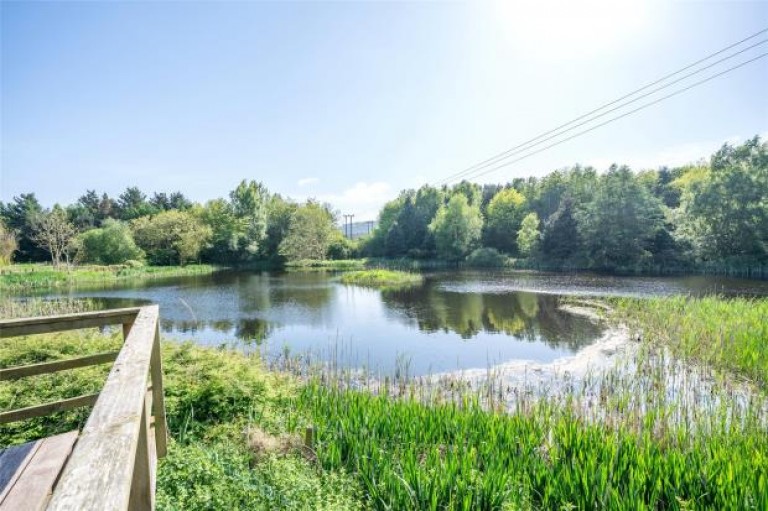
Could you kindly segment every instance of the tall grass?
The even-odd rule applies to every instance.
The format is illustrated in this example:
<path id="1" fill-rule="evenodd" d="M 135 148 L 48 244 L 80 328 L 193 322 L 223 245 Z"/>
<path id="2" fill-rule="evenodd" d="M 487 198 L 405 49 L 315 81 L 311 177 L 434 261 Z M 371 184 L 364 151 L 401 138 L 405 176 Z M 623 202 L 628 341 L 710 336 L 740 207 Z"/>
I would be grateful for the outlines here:
<path id="1" fill-rule="evenodd" d="M 91 311 L 96 309 L 96 305 L 91 299 L 74 299 L 70 298 L 44 299 L 34 297 L 14 300 L 8 299 L 0 300 L 0 319 L 9 319 L 42 316 L 79 313 Z"/>
<path id="2" fill-rule="evenodd" d="M 706 435 L 688 436 L 684 430 L 670 429 L 660 432 L 648 426 L 639 435 L 620 426 L 612 427 L 587 423 L 577 415 L 541 403 L 529 413 L 489 413 L 477 400 L 467 399 L 462 402 L 431 405 L 412 400 L 393 400 L 388 395 L 331 389 L 312 383 L 302 392 L 301 403 L 310 409 L 318 430 L 317 456 L 325 469 L 345 469 L 355 474 L 362 483 L 371 506 L 376 509 L 471 510 L 513 509 L 685 509 L 765 509 L 768 504 L 768 439 L 763 430 L 751 429 L 735 432 L 728 428 Z"/>
<path id="3" fill-rule="evenodd" d="M 362 286 L 384 288 L 392 288 L 408 286 L 420 284 L 423 280 L 423 276 L 417 273 L 380 269 L 372 269 L 368 270 L 356 271 L 344 273 L 340 278 L 341 283 Z"/>
<path id="4" fill-rule="evenodd" d="M 668 298 L 638 299 L 620 299 L 615 301 L 620 314 L 632 327 L 657 344 L 669 347 L 674 354 L 688 360 L 708 365 L 732 375 L 751 380 L 758 386 L 768 390 L 768 300 L 749 299 L 743 298 L 725 299 L 716 297 L 692 298 L 679 296 Z"/>
<path id="5" fill-rule="evenodd" d="M 299 430 L 301 417 L 292 415 L 287 404 L 296 391 L 296 383 L 286 376 L 266 371 L 258 359 L 236 352 L 202 348 L 188 344 L 163 343 L 167 414 L 171 437 L 168 455 L 159 462 L 157 476 L 157 510 L 178 511 L 247 509 L 252 510 L 362 510 L 359 487 L 354 479 L 342 471 L 320 471 L 302 450 L 255 453 L 246 434 L 252 427 L 277 435 Z M 115 349 L 121 345 L 120 332 L 87 330 L 4 339 L 0 340 L 0 367 L 54 360 Z M 110 366 L 104 365 L 27 378 L 12 382 L 0 382 L 0 410 L 14 409 L 100 390 Z M 90 409 L 82 408 L 24 421 L 0 425 L 0 448 L 83 427 Z"/>
<path id="6" fill-rule="evenodd" d="M 206 274 L 216 271 L 216 267 L 209 265 L 190 265 L 182 267 L 114 265 L 110 266 L 97 266 L 93 265 L 64 267 L 56 268 L 50 265 L 36 264 L 20 264 L 0 268 L 0 290 L 11 292 L 22 292 L 40 289 L 54 288 L 78 284 L 97 283 L 106 283 L 134 279 L 146 279 Z"/>

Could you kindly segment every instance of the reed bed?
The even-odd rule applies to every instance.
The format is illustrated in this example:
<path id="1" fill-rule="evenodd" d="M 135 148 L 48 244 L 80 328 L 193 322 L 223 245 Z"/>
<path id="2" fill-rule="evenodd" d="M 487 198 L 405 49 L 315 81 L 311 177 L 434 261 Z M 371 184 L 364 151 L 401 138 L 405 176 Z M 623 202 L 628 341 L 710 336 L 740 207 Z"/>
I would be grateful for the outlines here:
<path id="1" fill-rule="evenodd" d="M 340 277 L 340 281 L 345 284 L 357 285 L 361 286 L 381 288 L 397 288 L 401 287 L 421 284 L 423 281 L 423 276 L 417 273 L 382 269 L 368 269 L 370 270 L 354 271 L 345 273 Z"/>
<path id="2" fill-rule="evenodd" d="M 6 299 L 0 300 L 0 319 L 10 319 L 54 315 L 80 313 L 96 310 L 97 306 L 94 301 L 87 299 L 60 298 L 54 299 L 30 298 L 22 299 Z"/>
<path id="3" fill-rule="evenodd" d="M 620 299 L 615 301 L 619 314 L 631 327 L 640 332 L 651 342 L 668 347 L 673 354 L 685 360 L 706 364 L 732 377 L 747 379 L 763 389 L 768 388 L 768 300 L 739 298 L 727 299 L 716 297 L 694 298 L 679 296 L 670 298 L 636 299 Z"/>
<path id="4" fill-rule="evenodd" d="M 608 368 L 537 375 L 496 365 L 472 376 L 456 373 L 412 378 L 406 365 L 385 378 L 370 371 L 348 369 L 338 361 L 321 364 L 287 358 L 275 364 L 302 376 L 307 381 L 295 408 L 306 411 L 317 429 L 317 459 L 326 470 L 344 470 L 355 475 L 363 487 L 370 507 L 381 509 L 768 509 L 768 399 L 761 370 L 764 360 L 766 301 L 743 300 L 667 298 L 652 300 L 612 300 L 614 335 L 623 334 L 626 340 Z"/>
<path id="5" fill-rule="evenodd" d="M 103 266 L 92 265 L 55 267 L 43 264 L 20 264 L 0 268 L 0 290 L 11 292 L 24 292 L 70 286 L 71 285 L 108 283 L 134 279 L 138 280 L 143 279 L 209 274 L 217 270 L 215 266 L 208 265 L 168 266 L 119 265 Z"/>

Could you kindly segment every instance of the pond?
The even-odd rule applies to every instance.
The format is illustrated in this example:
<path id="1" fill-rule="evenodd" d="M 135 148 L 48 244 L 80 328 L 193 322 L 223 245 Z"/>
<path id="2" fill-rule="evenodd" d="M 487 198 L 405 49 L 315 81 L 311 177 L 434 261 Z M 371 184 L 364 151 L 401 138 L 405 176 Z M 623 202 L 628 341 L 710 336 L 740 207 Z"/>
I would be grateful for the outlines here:
<path id="1" fill-rule="evenodd" d="M 334 272 L 249 272 L 223 271 L 210 275 L 156 280 L 98 289 L 81 287 L 49 296 L 91 297 L 104 307 L 120 307 L 156 303 L 161 307 L 162 329 L 167 337 L 212 345 L 231 345 L 260 350 L 273 357 L 287 350 L 291 353 L 310 353 L 316 358 L 351 367 L 364 367 L 386 374 L 398 369 L 417 375 L 486 367 L 516 359 L 545 363 L 576 353 L 602 336 L 605 326 L 559 308 L 562 295 L 599 296 L 611 295 L 644 296 L 675 294 L 710 294 L 768 296 L 768 282 L 708 277 L 610 277 L 586 274 L 573 275 L 502 271 L 460 271 L 428 273 L 422 286 L 400 290 L 378 290 L 341 284 Z"/>

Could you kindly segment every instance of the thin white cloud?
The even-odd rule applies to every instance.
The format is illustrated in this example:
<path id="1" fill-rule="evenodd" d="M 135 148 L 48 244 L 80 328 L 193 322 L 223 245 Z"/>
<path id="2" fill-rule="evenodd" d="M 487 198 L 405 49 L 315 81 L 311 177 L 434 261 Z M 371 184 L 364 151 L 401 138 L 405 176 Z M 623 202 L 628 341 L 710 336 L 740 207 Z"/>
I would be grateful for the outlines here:
<path id="1" fill-rule="evenodd" d="M 306 178 L 302 178 L 298 180 L 298 186 L 302 187 L 319 182 L 319 178 L 313 177 L 308 177 Z"/>

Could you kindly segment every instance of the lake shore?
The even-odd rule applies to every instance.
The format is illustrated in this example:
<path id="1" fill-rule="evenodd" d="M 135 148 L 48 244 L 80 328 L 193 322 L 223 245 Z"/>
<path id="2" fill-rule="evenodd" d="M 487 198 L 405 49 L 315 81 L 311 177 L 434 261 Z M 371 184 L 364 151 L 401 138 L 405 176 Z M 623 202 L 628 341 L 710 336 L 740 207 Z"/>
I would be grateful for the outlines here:
<path id="1" fill-rule="evenodd" d="M 0 290 L 17 293 L 36 290 L 53 289 L 81 284 L 106 283 L 124 281 L 198 275 L 206 275 L 221 269 L 212 265 L 201 264 L 180 266 L 113 265 L 109 266 L 89 265 L 78 265 L 64 266 L 57 268 L 47 264 L 19 264 L 0 267 Z"/>
<path id="2" fill-rule="evenodd" d="M 166 341 L 163 347 L 169 427 L 174 441 L 158 469 L 158 509 L 388 509 L 429 509 L 432 501 L 440 508 L 454 508 L 458 498 L 474 509 L 518 508 L 605 507 L 624 510 L 640 503 L 650 507 L 676 508 L 681 501 L 695 501 L 699 510 L 733 508 L 750 501 L 759 509 L 768 503 L 764 483 L 768 470 L 765 393 L 745 397 L 734 391 L 746 383 L 738 375 L 752 374 L 750 385 L 763 390 L 768 359 L 761 347 L 766 335 L 758 319 L 768 306 L 766 301 L 666 298 L 639 305 L 636 299 L 609 303 L 617 315 L 601 340 L 572 357 L 526 369 L 529 375 L 559 372 L 571 386 L 549 388 L 544 395 L 531 396 L 524 385 L 508 380 L 505 387 L 459 385 L 457 381 L 434 395 L 416 379 L 404 380 L 380 393 L 344 388 L 326 375 L 305 379 L 269 369 L 257 355 Z M 36 352 L 35 361 L 51 360 L 74 350 L 103 351 L 119 345 L 119 332 L 82 331 L 29 337 L 0 344 L 0 364 L 12 367 Z M 684 345 L 661 336 L 670 319 L 678 322 L 677 341 L 689 334 L 715 350 L 722 326 L 737 341 L 729 350 L 749 354 L 732 365 L 722 358 L 706 363 L 699 353 L 689 358 L 708 370 L 712 384 L 695 394 L 669 392 L 683 381 L 699 382 L 687 366 L 678 365 L 654 348 L 665 347 L 682 357 Z M 61 391 L 93 391 L 108 368 L 76 369 L 55 385 L 44 377 L 0 383 L 0 406 L 22 406 L 54 397 Z M 5 445 L 81 425 L 86 410 L 59 413 L 55 418 L 0 426 L 0 442 Z M 589 381 L 590 370 L 603 361 L 614 362 L 631 358 L 640 371 L 604 373 Z M 710 314 L 714 307 L 721 311 L 718 322 L 693 325 L 689 320 Z M 314 428 L 313 448 L 307 451 L 301 439 L 306 426 Z M 586 374 L 587 388 L 571 377 L 576 374 Z M 516 406 L 508 408 L 506 398 L 514 394 Z M 659 385 L 670 377 L 672 385 Z"/>

